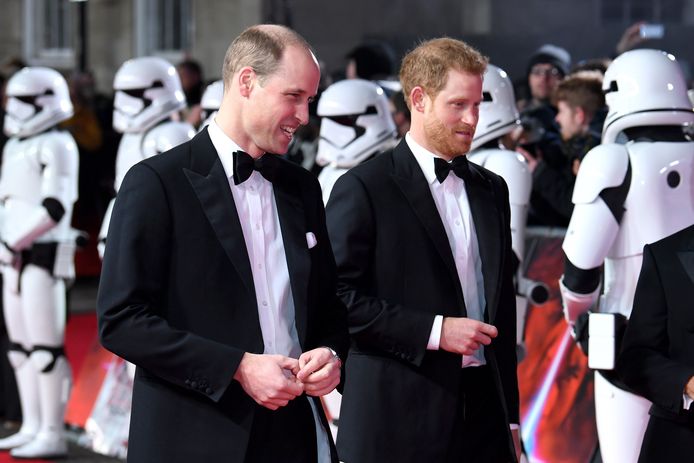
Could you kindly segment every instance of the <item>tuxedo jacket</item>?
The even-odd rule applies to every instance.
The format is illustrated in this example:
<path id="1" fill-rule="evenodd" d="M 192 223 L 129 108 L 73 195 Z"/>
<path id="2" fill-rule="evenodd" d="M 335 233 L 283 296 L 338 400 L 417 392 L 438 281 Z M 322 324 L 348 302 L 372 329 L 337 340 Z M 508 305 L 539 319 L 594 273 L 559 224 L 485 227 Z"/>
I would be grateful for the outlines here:
<path id="1" fill-rule="evenodd" d="M 634 297 L 634 304 L 626 330 L 617 364 L 618 373 L 629 387 L 652 402 L 650 415 L 694 427 L 694 410 L 687 412 L 682 407 L 684 387 L 694 373 L 694 307 L 692 302 L 694 298 L 694 225 L 657 242 L 644 247 L 642 267 Z"/>
<path id="2" fill-rule="evenodd" d="M 339 456 L 346 462 L 415 461 L 444 461 L 458 404 L 462 357 L 443 351 L 426 351 L 435 314 L 451 317 L 466 316 L 463 293 L 446 233 L 424 174 L 404 139 L 396 147 L 349 171 L 337 181 L 327 206 L 328 229 L 338 269 L 338 293 L 347 306 L 351 343 L 346 369 L 338 439 Z M 512 279 L 512 257 L 507 186 L 500 177 L 470 162 L 473 179 L 465 184 L 478 240 L 484 280 L 485 320 L 497 327 L 500 335 L 484 350 L 496 387 L 495 392 L 509 422 L 519 423 L 515 343 L 515 300 Z"/>
<path id="3" fill-rule="evenodd" d="M 124 179 L 115 204 L 107 242 L 97 304 L 100 340 L 106 348 L 136 365 L 129 443 L 129 462 L 175 462 L 216 461 L 243 462 L 256 404 L 232 378 L 245 352 L 262 353 L 264 348 L 251 269 L 239 218 L 224 168 L 206 130 L 187 143 L 135 165 Z M 344 307 L 335 294 L 335 265 L 327 234 L 320 188 L 316 179 L 303 169 L 284 160 L 273 186 L 295 306 L 296 327 L 302 351 L 326 345 L 345 357 L 348 341 Z M 318 244 L 309 248 L 306 233 L 313 232 Z"/>

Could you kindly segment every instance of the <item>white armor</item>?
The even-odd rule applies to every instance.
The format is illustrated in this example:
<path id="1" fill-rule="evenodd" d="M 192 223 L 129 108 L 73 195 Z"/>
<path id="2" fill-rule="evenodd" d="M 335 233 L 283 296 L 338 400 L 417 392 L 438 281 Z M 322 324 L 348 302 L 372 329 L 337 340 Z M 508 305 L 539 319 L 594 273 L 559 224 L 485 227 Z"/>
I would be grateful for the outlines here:
<path id="1" fill-rule="evenodd" d="M 141 133 L 152 127 L 175 112 L 185 108 L 186 102 L 179 77 L 174 66 L 162 58 L 154 57 L 141 57 L 126 61 L 118 70 L 114 79 L 114 88 L 115 92 L 113 122 L 114 127 L 118 132 L 135 133 Z"/>
<path id="2" fill-rule="evenodd" d="M 338 82 L 328 87 L 323 93 L 318 104 L 317 113 L 321 118 L 320 136 L 316 158 L 316 163 L 324 167 L 318 177 L 323 190 L 323 198 L 326 204 L 335 181 L 349 169 L 368 159 L 375 154 L 393 147 L 397 140 L 397 129 L 391 115 L 388 100 L 382 88 L 372 82 L 358 79 L 351 79 Z"/>
<path id="3" fill-rule="evenodd" d="M 603 134 L 603 144 L 590 151 L 581 164 L 574 188 L 573 201 L 575 206 L 563 245 L 568 262 L 560 284 L 566 318 L 571 323 L 597 303 L 598 314 L 591 315 L 589 322 L 589 367 L 607 371 L 595 375 L 596 414 L 602 458 L 606 463 L 636 462 L 648 419 L 649 402 L 618 387 L 608 380 L 618 348 L 615 330 L 618 314 L 629 318 L 642 259 L 642 247 L 694 223 L 694 197 L 691 193 L 694 180 L 694 144 L 685 134 L 685 127 L 694 123 L 694 114 L 689 103 L 681 70 L 672 56 L 653 50 L 636 50 L 620 55 L 606 71 L 604 86 L 610 106 Z M 600 297 L 599 268 L 604 265 L 604 291 Z M 613 143 L 619 138 L 627 139 L 624 144 Z M 657 137 L 668 132 L 664 142 Z"/>
<path id="4" fill-rule="evenodd" d="M 472 150 L 468 156 L 469 160 L 488 169 L 504 178 L 509 188 L 509 199 L 511 211 L 511 224 L 512 246 L 520 264 L 516 281 L 517 291 L 516 299 L 517 311 L 517 340 L 521 353 L 528 298 L 534 303 L 543 303 L 547 298 L 547 289 L 542 284 L 529 280 L 522 274 L 525 244 L 525 234 L 528 208 L 532 187 L 532 177 L 526 161 L 521 154 L 504 148 L 498 140 L 518 127 L 520 123 L 512 84 L 507 74 L 502 69 L 490 64 L 484 76 L 483 85 L 483 100 L 480 106 L 479 118 L 472 144 Z"/>
<path id="5" fill-rule="evenodd" d="M 65 280 L 74 278 L 74 253 L 77 234 L 70 227 L 73 206 L 78 194 L 78 149 L 71 135 L 53 128 L 56 124 L 70 117 L 73 111 L 66 82 L 58 72 L 47 68 L 29 67 L 15 74 L 7 84 L 8 101 L 5 127 L 10 139 L 5 146 L 0 174 L 0 237 L 3 243 L 2 261 L 4 313 L 11 345 L 8 357 L 15 371 L 23 416 L 22 426 L 17 434 L 0 440 L 0 449 L 11 449 L 11 456 L 21 458 L 43 458 L 67 455 L 67 446 L 64 434 L 64 412 L 69 394 L 71 371 L 63 350 L 66 313 Z"/>
<path id="6" fill-rule="evenodd" d="M 143 57 L 126 61 L 117 72 L 114 81 L 116 96 L 114 103 L 114 128 L 124 133 L 117 151 L 114 188 L 116 194 L 125 175 L 132 166 L 145 159 L 168 150 L 192 138 L 195 134 L 195 129 L 189 124 L 170 120 L 174 114 L 186 105 L 178 75 L 172 65 L 160 58 Z M 103 259 L 105 243 L 115 198 L 108 206 L 99 234 L 98 252 Z"/>
<path id="7" fill-rule="evenodd" d="M 201 107 L 203 111 L 202 118 L 203 121 L 199 129 L 200 131 L 206 127 L 213 119 L 216 115 L 221 105 L 223 96 L 223 80 L 218 80 L 208 85 L 203 94 L 201 100 Z"/>

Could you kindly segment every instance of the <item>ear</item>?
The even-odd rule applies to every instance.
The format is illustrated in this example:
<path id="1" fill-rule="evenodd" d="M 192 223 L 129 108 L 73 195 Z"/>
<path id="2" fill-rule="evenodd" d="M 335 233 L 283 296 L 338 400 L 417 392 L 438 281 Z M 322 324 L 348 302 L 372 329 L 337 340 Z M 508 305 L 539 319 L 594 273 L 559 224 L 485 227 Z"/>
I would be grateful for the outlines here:
<path id="1" fill-rule="evenodd" d="M 242 97 L 248 98 L 249 97 L 255 83 L 257 76 L 254 70 L 250 66 L 246 66 L 241 69 L 238 74 L 237 78 L 237 82 L 239 87 L 239 91 Z"/>
<path id="2" fill-rule="evenodd" d="M 410 93 L 411 111 L 424 112 L 425 104 L 426 94 L 424 90 L 421 86 L 414 86 Z"/>
<path id="3" fill-rule="evenodd" d="M 585 111 L 582 107 L 576 107 L 575 110 L 575 116 L 580 124 L 582 125 L 586 124 L 587 126 L 587 115 Z"/>

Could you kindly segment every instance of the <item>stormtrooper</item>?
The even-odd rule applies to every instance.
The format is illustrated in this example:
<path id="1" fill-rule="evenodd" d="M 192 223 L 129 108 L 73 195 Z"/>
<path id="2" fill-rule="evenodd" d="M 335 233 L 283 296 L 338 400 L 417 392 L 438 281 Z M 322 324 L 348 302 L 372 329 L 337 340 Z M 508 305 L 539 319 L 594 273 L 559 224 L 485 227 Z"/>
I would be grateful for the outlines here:
<path id="1" fill-rule="evenodd" d="M 74 279 L 74 254 L 77 235 L 70 225 L 73 207 L 78 195 L 78 148 L 71 135 L 56 128 L 56 124 L 74 115 L 66 80 L 56 70 L 40 67 L 29 67 L 18 72 L 8 81 L 5 132 L 10 138 L 4 148 L 0 178 L 0 258 L 2 264 L 4 312 L 10 343 L 8 356 L 16 377 L 23 419 L 19 432 L 0 440 L 0 450 L 11 449 L 11 456 L 19 458 L 44 458 L 63 457 L 68 453 L 64 432 L 64 413 L 71 382 L 71 369 L 64 352 L 64 337 L 66 314 L 66 281 Z"/>
<path id="2" fill-rule="evenodd" d="M 172 117 L 187 105 L 181 85 L 180 79 L 174 67 L 164 59 L 156 57 L 141 57 L 126 61 L 118 70 L 114 79 L 115 96 L 114 101 L 113 126 L 116 131 L 123 133 L 116 158 L 114 190 L 116 194 L 127 171 L 137 162 L 168 150 L 192 138 L 196 132 L 189 123 L 172 121 Z M 108 206 L 100 231 L 98 249 L 102 259 L 111 215 L 115 199 Z"/>
<path id="3" fill-rule="evenodd" d="M 639 49 L 622 54 L 609 66 L 604 77 L 603 86 L 609 110 L 603 129 L 602 144 L 592 149 L 583 160 L 577 176 L 572 200 L 575 206 L 563 244 L 566 257 L 565 272 L 559 283 L 566 317 L 579 339 L 587 331 L 588 367 L 598 370 L 595 376 L 596 419 L 603 462 L 636 463 L 648 419 L 649 401 L 623 390 L 613 370 L 621 332 L 629 317 L 642 259 L 642 247 L 694 223 L 694 197 L 691 193 L 694 180 L 694 143 L 691 138 L 694 116 L 682 70 L 673 56 L 662 51 Z M 593 307 L 598 308 L 589 315 L 587 329 L 583 329 L 585 314 Z M 601 276 L 605 287 L 601 292 Z"/>
<path id="4" fill-rule="evenodd" d="M 394 146 L 397 141 L 397 129 L 391 115 L 388 100 L 383 89 L 372 82 L 359 79 L 348 79 L 333 84 L 324 91 L 318 103 L 317 113 L 321 118 L 320 136 L 316 158 L 316 163 L 323 167 L 318 177 L 322 188 L 324 202 L 327 203 L 332 188 L 338 178 L 351 168 L 363 162 L 377 154 Z"/>
<path id="5" fill-rule="evenodd" d="M 199 131 L 202 131 L 213 119 L 216 115 L 221 105 L 223 94 L 223 80 L 218 80 L 208 85 L 203 94 L 201 99 L 202 117 L 203 122 L 200 126 Z"/>
<path id="6" fill-rule="evenodd" d="M 528 208 L 532 186 L 532 177 L 527 164 L 522 155 L 505 147 L 503 138 L 520 128 L 519 114 L 516 106 L 512 83 L 505 71 L 496 66 L 489 64 L 484 76 L 483 85 L 483 99 L 480 105 L 479 118 L 468 158 L 471 161 L 488 169 L 504 178 L 508 186 L 511 212 L 511 225 L 512 247 L 518 262 L 518 270 L 516 276 L 517 336 L 519 359 L 524 352 L 522 341 L 527 310 L 529 302 L 542 305 L 548 298 L 548 291 L 546 285 L 527 279 L 523 274 L 523 265 L 525 245 L 525 234 Z"/>

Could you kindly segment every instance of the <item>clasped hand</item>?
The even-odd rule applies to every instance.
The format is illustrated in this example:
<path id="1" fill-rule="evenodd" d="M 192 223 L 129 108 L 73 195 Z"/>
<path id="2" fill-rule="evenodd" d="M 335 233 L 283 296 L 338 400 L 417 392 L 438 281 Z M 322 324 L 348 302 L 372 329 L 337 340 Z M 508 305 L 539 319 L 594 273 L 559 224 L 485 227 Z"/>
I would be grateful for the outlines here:
<path id="1" fill-rule="evenodd" d="M 285 406 L 292 400 L 303 393 L 313 396 L 321 396 L 330 392 L 340 383 L 340 360 L 333 356 L 331 351 L 323 346 L 303 353 L 298 359 L 277 355 L 245 353 L 234 376 L 241 385 L 246 393 L 260 405 L 272 410 Z"/>

